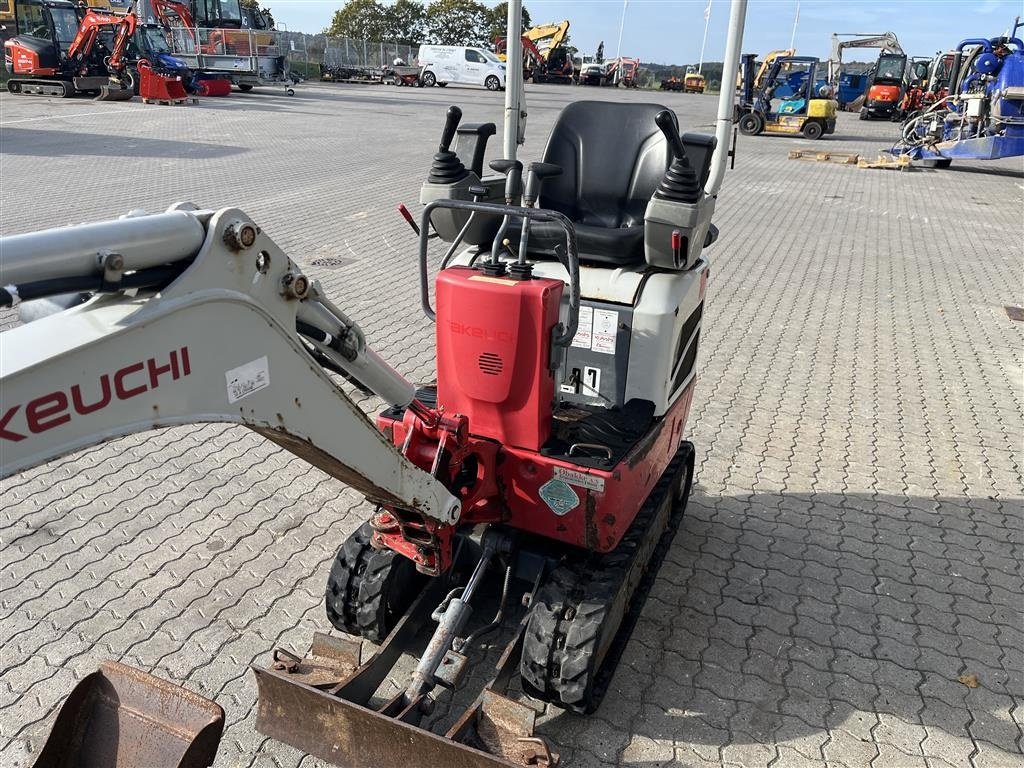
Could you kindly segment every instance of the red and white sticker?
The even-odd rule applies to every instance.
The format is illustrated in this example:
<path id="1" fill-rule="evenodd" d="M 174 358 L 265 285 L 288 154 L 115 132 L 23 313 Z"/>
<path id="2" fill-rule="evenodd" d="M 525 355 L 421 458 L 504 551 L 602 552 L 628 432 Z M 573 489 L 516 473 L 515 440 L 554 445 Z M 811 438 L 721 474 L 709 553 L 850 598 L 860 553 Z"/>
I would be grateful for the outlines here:
<path id="1" fill-rule="evenodd" d="M 593 320 L 593 308 L 589 306 L 579 306 L 578 327 L 576 334 L 573 339 L 571 345 L 575 347 L 586 349 L 590 349 L 591 345 Z"/>
<path id="2" fill-rule="evenodd" d="M 611 310 L 595 309 L 593 316 L 593 328 L 591 346 L 591 351 L 607 354 L 615 354 L 618 326 L 618 312 Z"/>

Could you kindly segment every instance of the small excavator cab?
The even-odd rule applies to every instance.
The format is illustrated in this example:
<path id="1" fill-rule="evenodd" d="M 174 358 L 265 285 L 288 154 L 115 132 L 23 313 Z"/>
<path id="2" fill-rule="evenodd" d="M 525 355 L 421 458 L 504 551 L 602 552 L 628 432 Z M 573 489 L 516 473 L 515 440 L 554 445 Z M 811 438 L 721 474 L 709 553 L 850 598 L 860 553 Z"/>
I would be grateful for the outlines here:
<path id="1" fill-rule="evenodd" d="M 25 71 L 57 71 L 77 33 L 78 19 L 75 7 L 69 2 L 46 2 L 42 0 L 18 0 L 14 5 L 17 33 L 15 37 L 19 42 L 17 49 L 8 46 L 11 55 L 7 60 L 8 71 L 13 74 Z"/>
<path id="2" fill-rule="evenodd" d="M 878 58 L 867 94 L 859 115 L 861 120 L 877 117 L 895 119 L 899 117 L 899 108 L 904 92 L 907 74 L 908 58 L 905 54 L 883 53 Z"/>
<path id="3" fill-rule="evenodd" d="M 18 34 L 4 42 L 6 67 L 11 76 L 6 86 L 13 93 L 67 97 L 81 91 L 97 93 L 99 100 L 123 100 L 132 98 L 131 89 L 122 89 L 116 80 L 117 68 L 115 61 L 123 51 L 118 51 L 121 33 L 134 28 L 135 15 L 116 16 L 89 8 L 79 7 L 66 0 L 19 0 L 15 4 Z"/>

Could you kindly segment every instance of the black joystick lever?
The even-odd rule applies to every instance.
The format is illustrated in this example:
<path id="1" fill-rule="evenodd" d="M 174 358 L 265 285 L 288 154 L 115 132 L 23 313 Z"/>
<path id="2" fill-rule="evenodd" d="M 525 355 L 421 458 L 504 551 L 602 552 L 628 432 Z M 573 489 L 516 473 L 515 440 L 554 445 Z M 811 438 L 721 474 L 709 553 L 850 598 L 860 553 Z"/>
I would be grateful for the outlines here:
<path id="1" fill-rule="evenodd" d="M 505 201 L 510 206 L 519 190 L 523 166 L 519 160 L 500 159 L 490 161 L 489 167 L 496 172 L 506 176 L 505 195 Z"/>
<path id="2" fill-rule="evenodd" d="M 677 127 L 676 122 L 669 110 L 660 110 L 655 117 L 655 123 L 665 137 L 667 141 L 674 158 L 678 158 L 687 157 Z"/>
<path id="3" fill-rule="evenodd" d="M 702 191 L 695 172 L 688 159 L 672 113 L 667 110 L 662 110 L 655 116 L 655 123 L 665 137 L 673 157 L 658 188 L 653 195 L 657 198 L 676 202 L 693 204 L 699 202 Z"/>
<path id="4" fill-rule="evenodd" d="M 428 183 L 443 184 L 452 184 L 465 178 L 469 173 L 457 156 L 450 148 L 455 136 L 462 114 L 461 109 L 453 105 L 447 110 L 445 123 L 438 151 L 434 156 L 428 177 Z"/>
<path id="5" fill-rule="evenodd" d="M 463 114 L 461 109 L 457 106 L 453 105 L 448 108 L 446 115 L 446 119 L 439 147 L 439 153 L 449 152 Z"/>
<path id="6" fill-rule="evenodd" d="M 561 166 L 549 163 L 539 162 L 531 162 L 528 168 L 523 199 L 523 205 L 532 208 L 539 198 L 541 187 L 544 180 L 562 174 Z"/>

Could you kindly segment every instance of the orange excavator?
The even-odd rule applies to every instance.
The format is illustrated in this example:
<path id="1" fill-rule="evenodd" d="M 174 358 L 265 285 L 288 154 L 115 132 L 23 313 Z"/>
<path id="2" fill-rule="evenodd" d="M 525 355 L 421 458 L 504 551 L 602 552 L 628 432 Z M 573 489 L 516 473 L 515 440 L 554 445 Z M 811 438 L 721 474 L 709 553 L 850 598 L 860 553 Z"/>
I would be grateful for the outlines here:
<path id="1" fill-rule="evenodd" d="M 79 7 L 66 0 L 16 0 L 17 34 L 4 42 L 6 68 L 10 76 L 7 86 L 11 93 L 65 97 L 81 92 L 97 94 L 97 100 L 121 101 L 132 98 L 133 90 L 125 87 L 122 78 L 126 66 L 125 51 L 136 30 L 137 18 L 131 10 L 125 15 L 118 15 L 91 8 Z M 113 42 L 108 46 L 102 33 L 113 28 Z"/>

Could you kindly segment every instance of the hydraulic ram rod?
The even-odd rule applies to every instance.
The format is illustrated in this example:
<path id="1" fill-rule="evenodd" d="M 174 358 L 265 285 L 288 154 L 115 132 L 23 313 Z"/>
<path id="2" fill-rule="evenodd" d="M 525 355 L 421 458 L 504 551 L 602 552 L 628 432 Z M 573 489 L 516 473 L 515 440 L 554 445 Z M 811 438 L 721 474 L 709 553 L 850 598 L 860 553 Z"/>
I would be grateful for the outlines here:
<path id="1" fill-rule="evenodd" d="M 6 285 L 60 278 L 89 276 L 101 271 L 100 254 L 115 253 L 124 257 L 124 271 L 133 271 L 194 258 L 205 240 L 205 227 L 196 214 L 184 211 L 171 211 L 166 213 L 132 217 L 0 238 L 0 284 Z"/>

